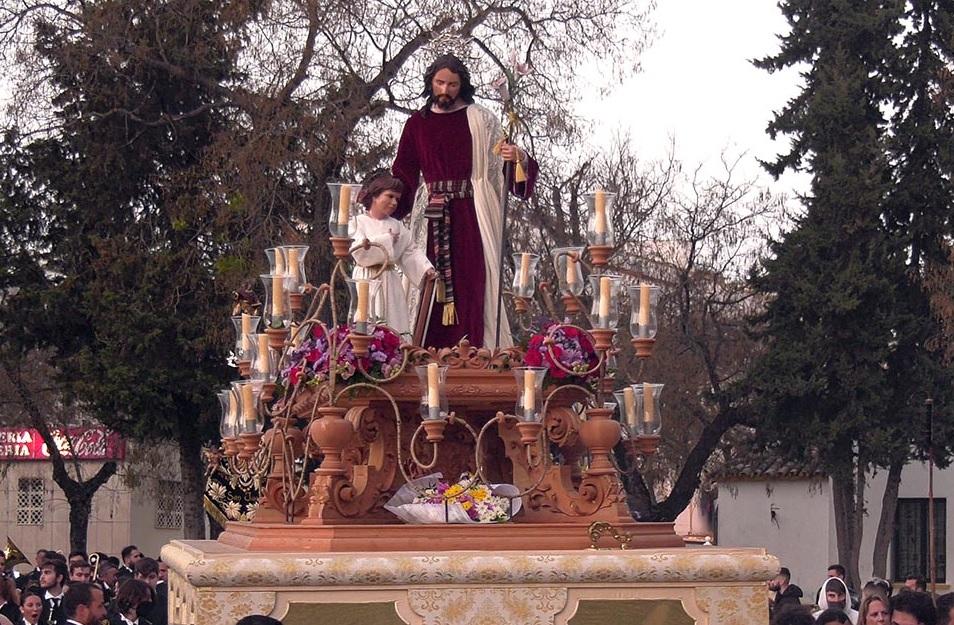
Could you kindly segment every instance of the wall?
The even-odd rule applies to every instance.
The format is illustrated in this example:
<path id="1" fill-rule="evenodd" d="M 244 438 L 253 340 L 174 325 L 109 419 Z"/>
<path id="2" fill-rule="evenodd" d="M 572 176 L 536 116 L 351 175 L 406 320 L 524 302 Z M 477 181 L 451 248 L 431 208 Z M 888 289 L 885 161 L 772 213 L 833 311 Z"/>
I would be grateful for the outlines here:
<path id="1" fill-rule="evenodd" d="M 792 572 L 792 583 L 801 587 L 806 596 L 812 594 L 825 578 L 827 565 L 836 561 L 836 555 L 829 488 L 827 482 L 803 479 L 764 481 L 740 480 L 727 481 L 719 483 L 717 536 L 719 547 L 764 547 Z M 775 508 L 775 523 L 770 514 Z"/>

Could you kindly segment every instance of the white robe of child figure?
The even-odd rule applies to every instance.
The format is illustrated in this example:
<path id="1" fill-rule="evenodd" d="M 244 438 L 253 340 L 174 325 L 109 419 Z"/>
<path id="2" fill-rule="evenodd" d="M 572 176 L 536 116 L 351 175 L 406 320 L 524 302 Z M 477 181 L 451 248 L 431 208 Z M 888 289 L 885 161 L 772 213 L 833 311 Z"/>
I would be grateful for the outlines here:
<path id="1" fill-rule="evenodd" d="M 373 278 L 382 264 L 388 262 L 389 266 L 379 277 L 381 286 L 371 305 L 374 314 L 401 335 L 403 340 L 410 340 L 411 330 L 407 297 L 398 268 L 414 288 L 420 285 L 425 274 L 433 268 L 424 251 L 414 243 L 410 232 L 403 223 L 391 217 L 376 219 L 366 213 L 356 217 L 356 225 L 353 238 L 356 245 L 366 240 L 381 245 L 384 249 L 372 245 L 368 249 L 360 248 L 352 252 L 356 265 L 352 273 L 353 278 Z"/>

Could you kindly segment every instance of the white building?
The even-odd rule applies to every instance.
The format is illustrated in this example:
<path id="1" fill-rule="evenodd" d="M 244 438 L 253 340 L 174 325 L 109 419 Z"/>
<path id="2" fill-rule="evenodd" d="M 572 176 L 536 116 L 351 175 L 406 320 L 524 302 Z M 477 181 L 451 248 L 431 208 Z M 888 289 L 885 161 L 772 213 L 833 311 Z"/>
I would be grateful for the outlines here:
<path id="1" fill-rule="evenodd" d="M 811 463 L 788 463 L 769 458 L 731 464 L 718 476 L 717 544 L 724 547 L 763 546 L 791 570 L 793 582 L 809 595 L 822 584 L 829 564 L 838 562 L 836 534 L 830 479 Z M 928 467 L 926 463 L 910 463 L 903 471 L 899 494 L 896 528 L 889 550 L 887 572 L 892 582 L 903 582 L 905 576 L 912 573 L 928 576 Z M 938 592 L 949 592 L 952 581 L 946 565 L 954 555 L 954 543 L 948 539 L 954 527 L 947 508 L 947 500 L 954 495 L 954 469 L 934 469 Z M 872 556 L 887 472 L 881 471 L 869 476 L 866 494 L 867 513 L 864 520 L 860 565 L 860 574 L 863 581 L 872 577 Z"/>
<path id="2" fill-rule="evenodd" d="M 127 486 L 123 477 L 129 467 L 128 453 L 131 449 L 123 439 L 100 428 L 71 428 L 72 442 L 83 479 L 92 478 L 106 460 L 115 460 L 120 468 L 95 494 L 88 529 L 87 549 L 118 556 L 123 547 L 135 543 L 146 556 L 158 557 L 160 548 L 170 540 L 182 538 L 182 501 L 178 482 L 174 480 L 139 479 L 135 488 Z M 38 548 L 50 548 L 69 553 L 69 506 L 62 490 L 53 480 L 53 470 L 47 449 L 37 431 L 24 428 L 0 428 L 0 537 L 0 548 L 8 537 L 32 560 Z M 61 437 L 57 437 L 61 453 L 69 455 L 69 444 Z M 75 478 L 74 461 L 69 459 L 69 473 Z"/>

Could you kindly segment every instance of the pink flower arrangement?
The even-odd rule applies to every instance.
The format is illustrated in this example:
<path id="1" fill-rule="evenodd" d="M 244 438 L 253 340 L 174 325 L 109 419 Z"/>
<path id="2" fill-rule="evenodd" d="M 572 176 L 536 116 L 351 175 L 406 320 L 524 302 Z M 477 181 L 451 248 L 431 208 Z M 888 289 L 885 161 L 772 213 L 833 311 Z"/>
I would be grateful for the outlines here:
<path id="1" fill-rule="evenodd" d="M 540 331 L 533 335 L 528 342 L 524 363 L 529 366 L 546 367 L 548 381 L 575 384 L 590 384 L 598 378 L 598 372 L 586 373 L 597 365 L 599 357 L 588 335 L 576 327 L 560 325 L 551 320 L 544 323 Z M 547 344 L 548 339 L 552 340 L 552 356 Z M 556 365 L 558 361 L 562 367 L 575 373 L 569 373 Z"/>
<path id="2" fill-rule="evenodd" d="M 398 335 L 386 327 L 378 326 L 373 331 L 367 356 L 360 359 L 354 354 L 352 345 L 348 339 L 350 328 L 346 325 L 341 325 L 333 332 L 338 351 L 333 367 L 334 374 L 340 380 L 346 382 L 352 381 L 356 373 L 360 373 L 359 364 L 368 374 L 377 378 L 386 378 L 393 374 L 403 361 L 400 339 Z M 281 373 L 281 381 L 286 388 L 295 386 L 303 382 L 307 384 L 316 384 L 328 380 L 331 355 L 330 343 L 322 325 L 315 324 L 312 328 L 310 335 L 291 353 L 286 366 Z"/>

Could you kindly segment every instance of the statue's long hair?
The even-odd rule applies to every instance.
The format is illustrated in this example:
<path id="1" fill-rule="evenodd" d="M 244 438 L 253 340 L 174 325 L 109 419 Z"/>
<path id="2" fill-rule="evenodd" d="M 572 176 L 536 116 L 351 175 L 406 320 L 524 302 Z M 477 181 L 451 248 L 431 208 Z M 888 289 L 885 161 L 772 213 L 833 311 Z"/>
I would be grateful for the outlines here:
<path id="1" fill-rule="evenodd" d="M 463 61 L 453 54 L 446 54 L 437 58 L 427 69 L 423 77 L 424 87 L 422 95 L 427 99 L 421 110 L 421 115 L 427 116 L 435 99 L 432 83 L 437 72 L 445 68 L 460 77 L 461 84 L 459 97 L 469 104 L 473 103 L 476 89 L 471 82 L 470 73 Z"/>

